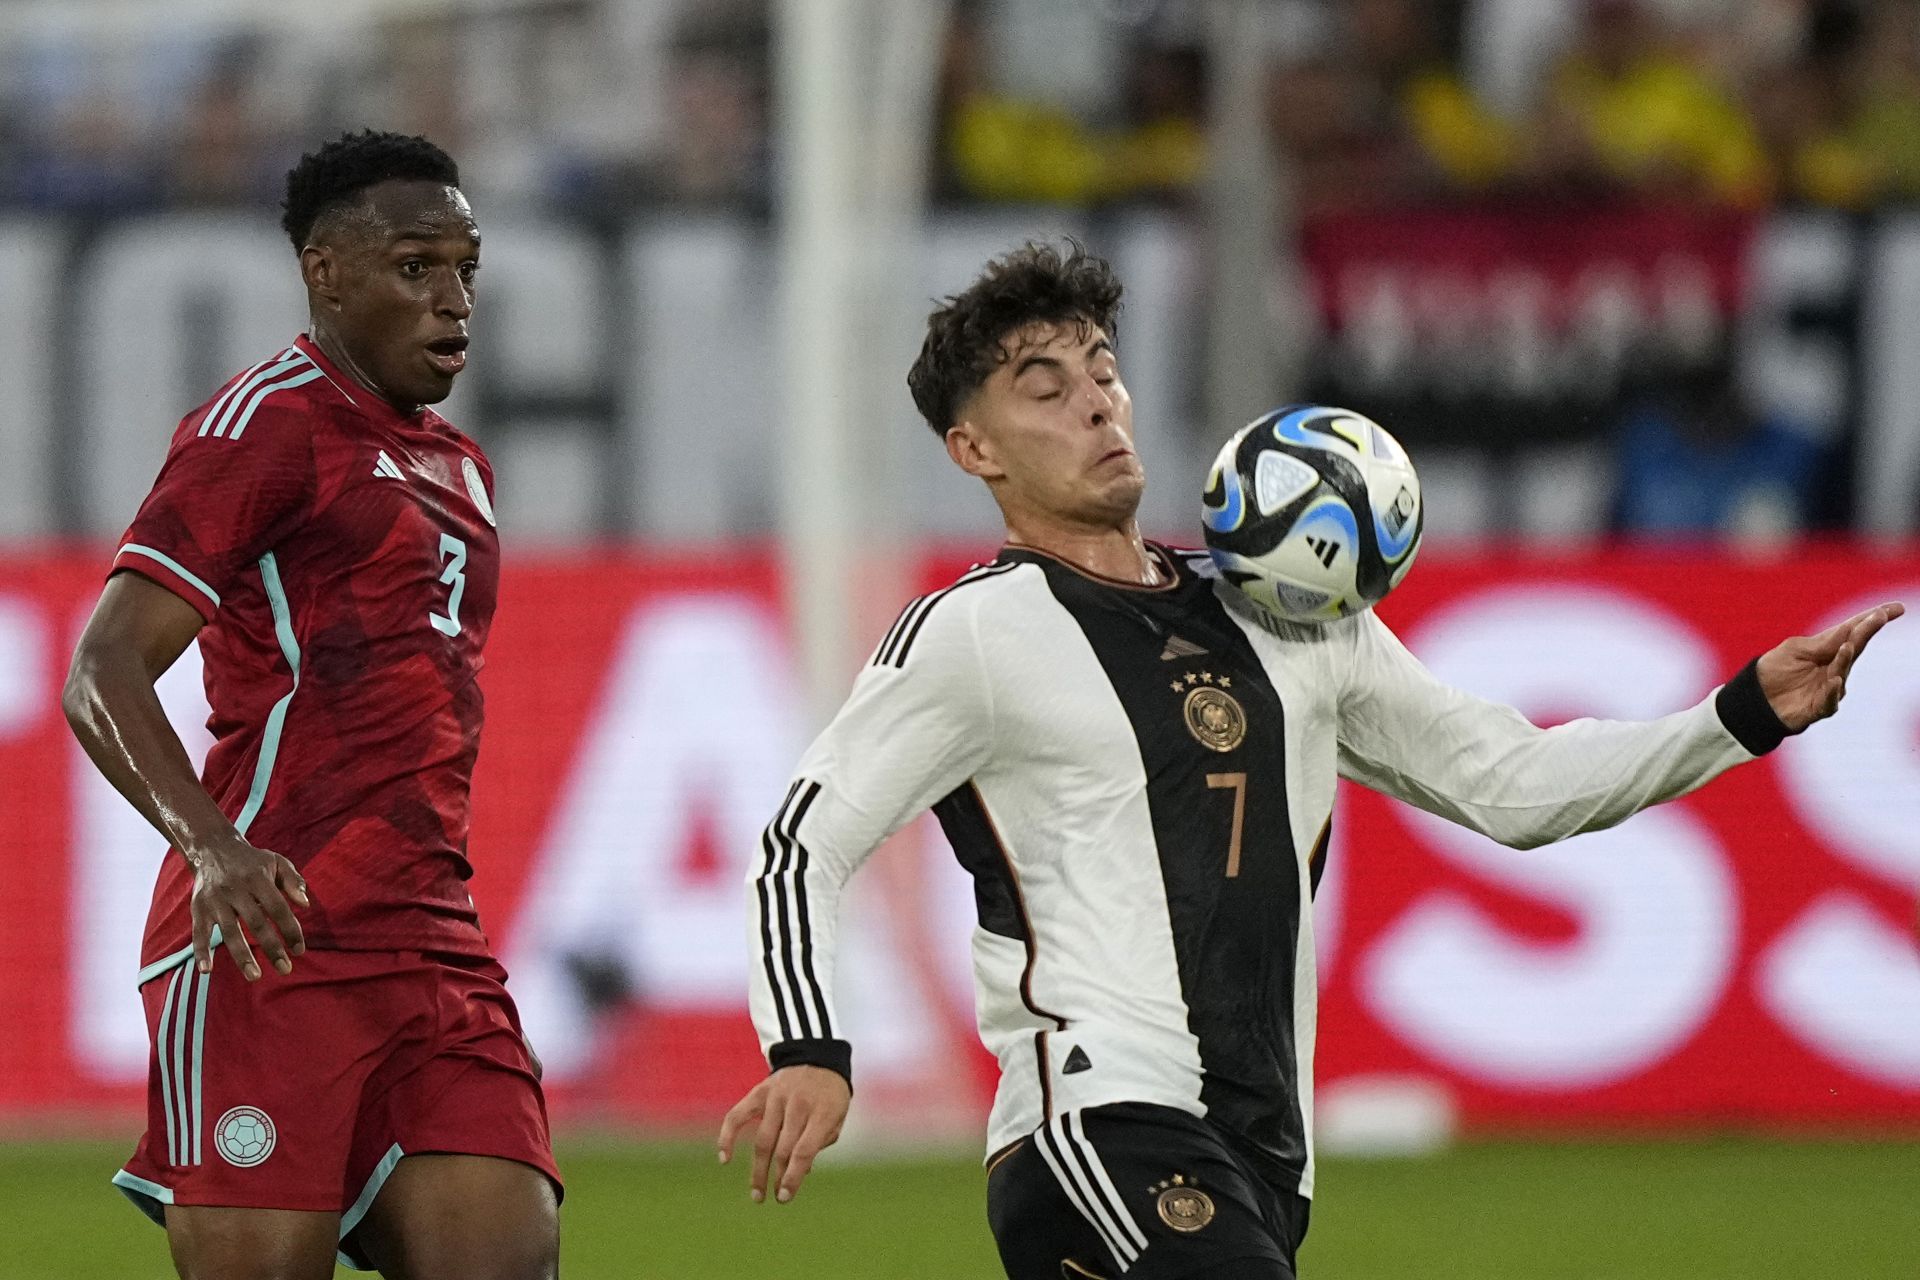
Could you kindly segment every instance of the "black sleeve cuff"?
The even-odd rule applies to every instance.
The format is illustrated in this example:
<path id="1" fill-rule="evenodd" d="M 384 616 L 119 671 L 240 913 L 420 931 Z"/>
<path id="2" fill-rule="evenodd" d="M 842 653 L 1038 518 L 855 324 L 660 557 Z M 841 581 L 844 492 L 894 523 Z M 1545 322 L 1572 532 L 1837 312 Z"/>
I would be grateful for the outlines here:
<path id="1" fill-rule="evenodd" d="M 1774 749 L 1791 733 L 1773 711 L 1759 683 L 1756 657 L 1720 689 L 1716 697 L 1716 710 L 1724 726 L 1747 751 L 1756 756 L 1763 755 Z"/>
<path id="2" fill-rule="evenodd" d="M 830 1069 L 846 1079 L 851 1089 L 851 1044 L 841 1039 L 810 1038 L 789 1040 L 776 1043 L 769 1049 L 768 1058 L 771 1070 L 777 1071 L 789 1066 L 808 1065 Z"/>

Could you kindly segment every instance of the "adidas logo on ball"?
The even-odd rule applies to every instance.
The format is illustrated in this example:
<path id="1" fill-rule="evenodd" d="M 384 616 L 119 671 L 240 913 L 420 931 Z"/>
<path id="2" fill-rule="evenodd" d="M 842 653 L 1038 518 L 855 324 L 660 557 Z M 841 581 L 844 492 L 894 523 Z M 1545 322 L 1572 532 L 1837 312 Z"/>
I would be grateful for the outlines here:
<path id="1" fill-rule="evenodd" d="M 1352 411 L 1326 406 L 1296 406 L 1270 412 L 1236 433 L 1221 449 L 1210 471 L 1201 509 L 1206 542 L 1222 578 L 1271 615 L 1294 622 L 1327 622 L 1369 609 L 1402 580 L 1414 561 L 1423 527 L 1419 482 L 1405 450 L 1381 426 Z"/>

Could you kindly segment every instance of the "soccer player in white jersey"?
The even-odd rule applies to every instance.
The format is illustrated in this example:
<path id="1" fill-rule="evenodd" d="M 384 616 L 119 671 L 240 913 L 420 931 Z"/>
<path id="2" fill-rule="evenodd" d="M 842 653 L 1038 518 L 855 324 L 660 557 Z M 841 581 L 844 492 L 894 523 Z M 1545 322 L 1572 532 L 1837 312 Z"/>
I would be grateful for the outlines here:
<path id="1" fill-rule="evenodd" d="M 908 385 L 955 465 L 986 483 L 1004 514 L 1007 542 L 996 559 L 906 607 L 860 674 L 846 705 L 804 755 L 750 877 L 753 1017 L 773 1071 L 727 1114 L 720 1136 L 721 1159 L 753 1128 L 752 1196 L 789 1200 L 849 1112 L 852 1056 L 832 1000 L 837 906 L 844 883 L 876 846 L 928 806 L 974 881 L 980 923 L 973 942 L 979 1033 L 1002 1067 L 988 1135 L 987 1216 L 1011 1280 L 1083 1276 L 1259 1280 L 1292 1277 L 1313 1189 L 1311 1072 L 1316 1000 L 1311 908 L 1338 777 L 1346 776 L 1522 849 L 1614 824 L 1646 806 L 1684 794 L 1835 711 L 1853 660 L 1901 606 L 1883 605 L 1815 637 L 1785 640 L 1696 706 L 1646 724 L 1581 720 L 1549 730 L 1436 682 L 1371 612 L 1312 629 L 1272 624 L 1213 574 L 1206 556 L 1144 541 L 1134 519 L 1145 483 L 1113 340 L 1121 289 L 1105 263 L 1073 246 L 1029 245 L 992 263 L 971 287 L 935 310 Z"/>

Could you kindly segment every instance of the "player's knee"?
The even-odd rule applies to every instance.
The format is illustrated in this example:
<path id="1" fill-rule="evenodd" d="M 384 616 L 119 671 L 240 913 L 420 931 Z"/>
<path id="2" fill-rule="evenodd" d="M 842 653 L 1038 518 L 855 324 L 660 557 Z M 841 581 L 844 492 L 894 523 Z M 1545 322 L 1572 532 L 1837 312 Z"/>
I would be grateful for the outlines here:
<path id="1" fill-rule="evenodd" d="M 550 1196 L 540 1206 L 501 1220 L 496 1229 L 472 1236 L 463 1257 L 446 1259 L 451 1264 L 436 1275 L 419 1280 L 554 1280 L 558 1273 L 559 1231 L 557 1208 Z"/>
<path id="2" fill-rule="evenodd" d="M 477 1265 L 448 1271 L 443 1277 L 434 1277 L 433 1280 L 557 1280 L 558 1272 L 557 1251 L 547 1251 L 513 1260 L 490 1259 Z"/>
<path id="3" fill-rule="evenodd" d="M 556 1280 L 558 1273 L 558 1223 L 540 1225 L 527 1224 L 519 1231 L 487 1233 L 485 1237 L 469 1237 L 459 1247 L 409 1251 L 404 1265 L 392 1268 L 406 1280 Z"/>
<path id="4" fill-rule="evenodd" d="M 178 1273 L 185 1280 L 332 1280 L 335 1254 L 332 1215 L 262 1211 L 171 1207 L 167 1212 L 168 1247 Z"/>
<path id="5" fill-rule="evenodd" d="M 310 1261 L 300 1261 L 206 1255 L 188 1258 L 176 1250 L 173 1255 L 176 1269 L 182 1280 L 329 1280 L 333 1271 L 333 1261 L 330 1257 L 322 1267 Z"/>
<path id="6" fill-rule="evenodd" d="M 334 1270 L 334 1259 L 330 1251 L 324 1258 L 283 1256 L 269 1257 L 229 1250 L 186 1250 L 176 1247 L 171 1251 L 176 1270 L 183 1280 L 331 1280 Z"/>

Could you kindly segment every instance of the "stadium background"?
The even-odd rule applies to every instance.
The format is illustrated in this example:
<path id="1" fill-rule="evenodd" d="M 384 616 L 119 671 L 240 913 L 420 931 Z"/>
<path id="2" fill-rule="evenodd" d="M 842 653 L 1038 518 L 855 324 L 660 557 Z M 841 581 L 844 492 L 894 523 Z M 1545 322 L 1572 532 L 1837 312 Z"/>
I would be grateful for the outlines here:
<path id="1" fill-rule="evenodd" d="M 569 1172 L 569 1276 L 991 1276 L 975 1146 L 992 1070 L 973 1043 L 965 941 L 972 898 L 930 822 L 885 849 L 852 900 L 840 994 L 862 1069 L 853 1130 L 794 1207 L 749 1211 L 739 1170 L 716 1171 L 705 1145 L 721 1111 L 760 1070 L 745 1017 L 740 882 L 793 759 L 901 601 L 993 549 L 995 515 L 914 420 L 902 381 L 929 298 L 962 286 L 984 258 L 1032 235 L 1074 233 L 1114 260 L 1130 289 L 1121 343 L 1149 473 L 1149 530 L 1190 543 L 1200 476 L 1217 441 L 1270 403 L 1313 396 L 1374 414 L 1411 446 L 1428 491 L 1422 563 L 1382 611 L 1441 676 L 1552 722 L 1580 715 L 1649 716 L 1693 701 L 1771 641 L 1890 597 L 1920 604 L 1920 7 L 1906 0 L 960 0 L 342 0 L 305 12 L 250 0 L 0 4 L 0 1013 L 0 1277 L 163 1276 L 161 1242 L 105 1186 L 133 1133 L 146 1052 L 130 977 L 158 842 L 88 769 L 56 712 L 66 652 L 177 415 L 301 326 L 298 283 L 271 209 L 298 151 L 344 127 L 424 130 L 459 157 L 488 242 L 473 364 L 448 410 L 495 458 L 507 565 L 487 680 L 490 723 L 475 796 L 476 895 L 547 1064 Z M 1518 856 L 1362 792 L 1344 793 L 1322 902 L 1321 1134 L 1330 1156 L 1305 1267 L 1311 1277 L 1920 1275 L 1920 952 L 1920 629 L 1903 622 L 1878 639 L 1840 719 L 1688 800 L 1554 849 Z M 191 651 L 161 689 L 196 752 L 205 710 Z"/>

